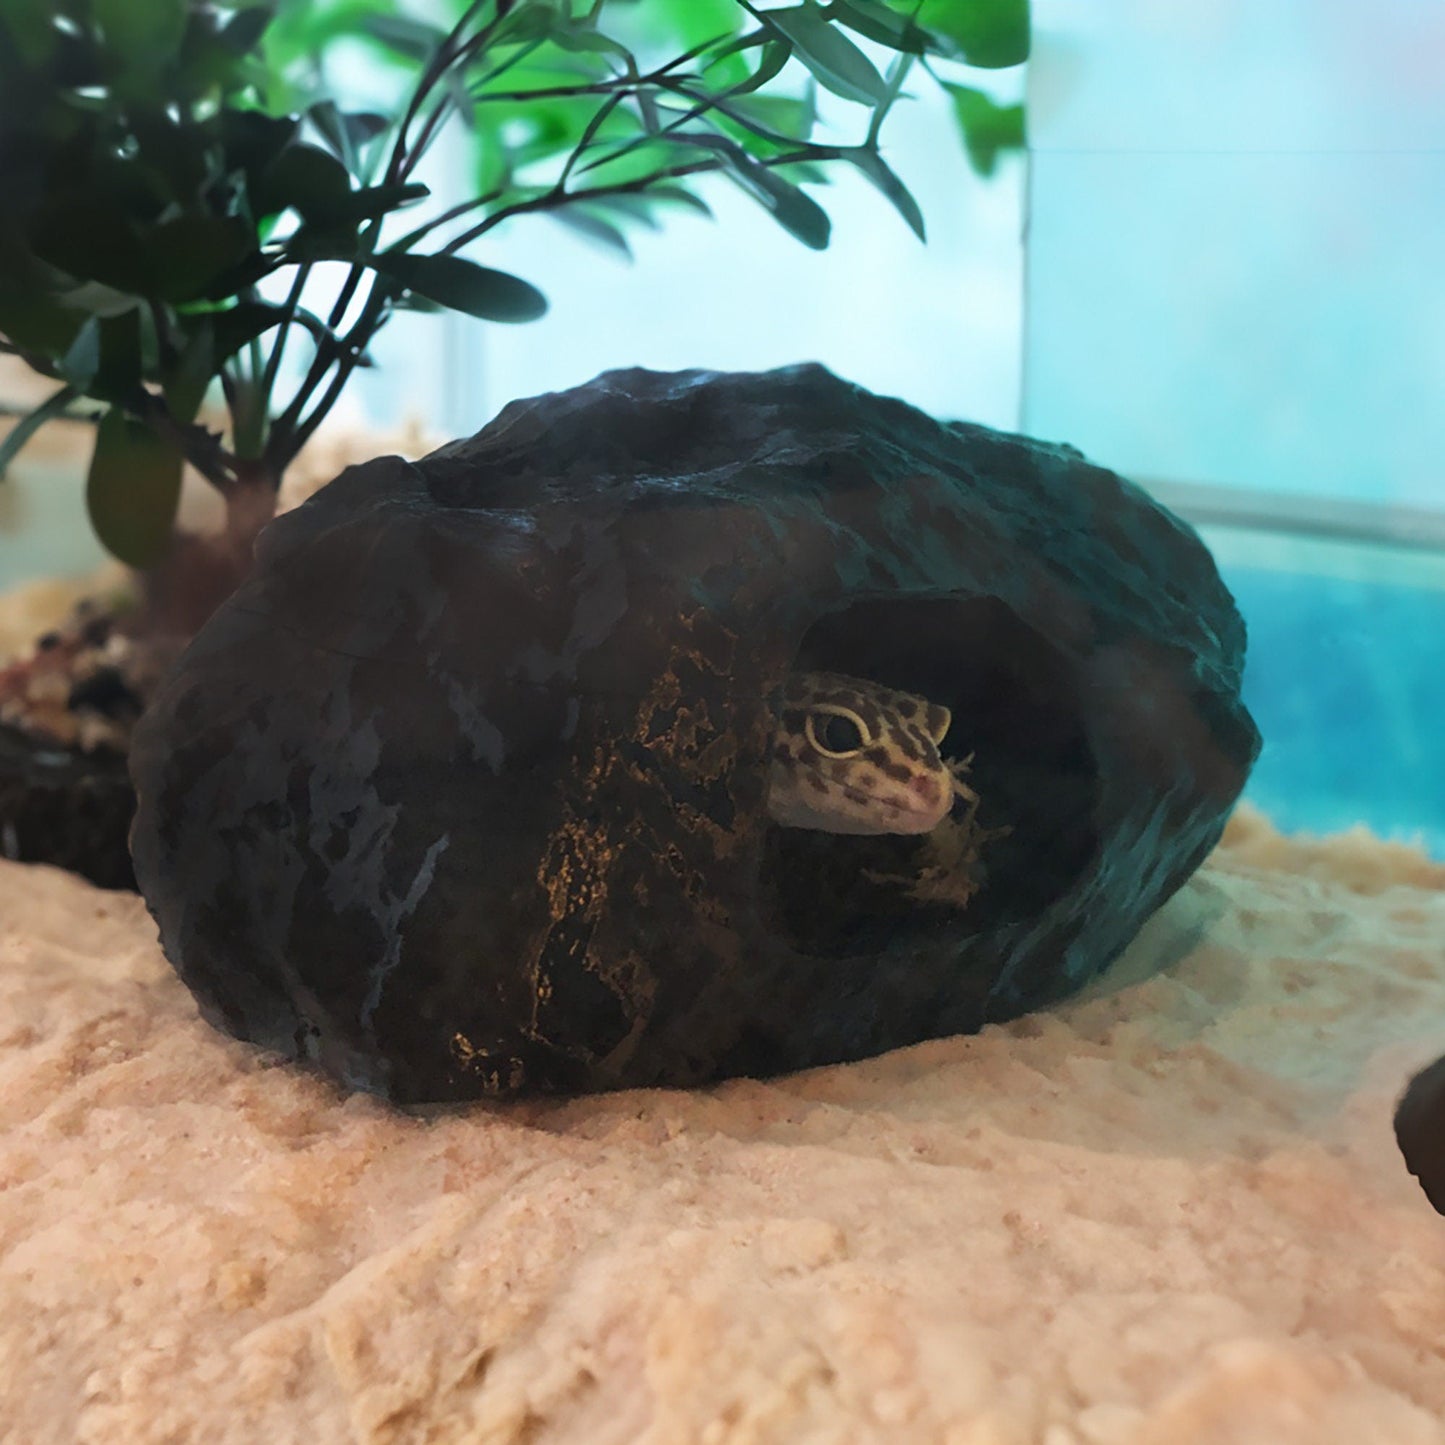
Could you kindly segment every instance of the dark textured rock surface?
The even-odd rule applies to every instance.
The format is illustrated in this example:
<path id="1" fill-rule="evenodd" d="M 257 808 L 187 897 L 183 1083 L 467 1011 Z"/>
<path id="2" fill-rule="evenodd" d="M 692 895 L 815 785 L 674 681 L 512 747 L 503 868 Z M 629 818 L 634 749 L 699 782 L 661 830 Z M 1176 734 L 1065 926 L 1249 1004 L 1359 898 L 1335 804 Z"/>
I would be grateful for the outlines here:
<path id="1" fill-rule="evenodd" d="M 202 630 L 139 729 L 131 760 L 140 800 L 132 852 L 167 953 L 216 1024 L 402 1101 L 698 1081 L 845 1060 L 1016 1015 L 1072 991 L 1110 961 L 1213 846 L 1259 743 L 1239 696 L 1244 628 L 1195 534 L 1126 482 L 1063 448 L 931 418 L 806 366 L 756 375 L 611 373 L 572 391 L 509 405 L 484 431 L 412 465 L 390 457 L 351 470 L 263 534 L 256 573 Z M 868 675 L 952 706 L 951 749 L 972 751 L 983 825 L 1013 829 L 986 846 L 980 890 L 968 904 L 922 903 L 877 878 L 917 875 L 924 840 L 839 838 L 769 826 L 766 758 L 779 685 L 795 665 Z"/>

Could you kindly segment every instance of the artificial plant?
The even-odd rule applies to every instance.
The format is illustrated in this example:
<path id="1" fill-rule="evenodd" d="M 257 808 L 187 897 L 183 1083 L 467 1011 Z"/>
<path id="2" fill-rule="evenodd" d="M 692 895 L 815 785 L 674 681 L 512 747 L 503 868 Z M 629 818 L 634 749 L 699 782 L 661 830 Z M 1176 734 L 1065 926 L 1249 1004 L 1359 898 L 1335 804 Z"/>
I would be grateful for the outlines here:
<path id="1" fill-rule="evenodd" d="M 808 0 L 771 9 L 743 0 L 448 0 L 441 24 L 404 11 L 392 0 L 0 0 L 0 346 L 57 383 L 54 393 L 0 442 L 0 472 L 38 426 L 86 401 L 100 407 L 86 495 L 98 537 L 120 559 L 144 570 L 170 553 L 183 463 L 189 463 L 225 497 L 229 525 L 211 564 L 226 587 L 243 571 L 286 468 L 327 414 L 397 308 L 454 309 L 495 323 L 534 320 L 547 304 L 534 285 L 465 254 L 505 223 L 546 212 L 621 250 L 629 227 L 677 206 L 707 209 L 690 185 L 704 173 L 725 172 L 806 246 L 826 247 L 830 222 L 803 186 L 840 164 L 857 168 L 923 237 L 920 209 L 880 152 L 880 127 L 915 69 L 1018 65 L 1028 50 L 1027 0 Z M 403 72 L 404 99 L 392 115 L 347 108 L 317 60 L 343 37 L 372 46 Z M 1022 112 L 945 76 L 975 169 L 990 171 L 998 151 L 1022 144 Z M 428 199 L 416 169 L 443 129 L 456 122 L 474 137 L 476 191 L 449 208 L 404 212 Z M 859 107 L 858 135 L 847 142 L 815 140 L 815 85 Z M 315 268 L 328 261 L 347 267 L 339 294 L 313 309 Z M 301 344 L 310 350 L 300 381 L 282 395 L 282 356 Z"/>

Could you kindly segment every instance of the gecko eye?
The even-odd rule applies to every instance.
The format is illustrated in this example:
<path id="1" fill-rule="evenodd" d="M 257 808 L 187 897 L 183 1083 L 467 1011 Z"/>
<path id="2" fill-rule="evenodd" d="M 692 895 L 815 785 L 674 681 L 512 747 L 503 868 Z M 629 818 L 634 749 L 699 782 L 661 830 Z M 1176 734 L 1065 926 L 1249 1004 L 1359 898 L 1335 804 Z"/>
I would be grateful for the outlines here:
<path id="1" fill-rule="evenodd" d="M 806 727 L 809 742 L 821 753 L 834 757 L 846 757 L 858 752 L 871 741 L 860 719 L 849 713 L 820 711 L 809 714 Z"/>

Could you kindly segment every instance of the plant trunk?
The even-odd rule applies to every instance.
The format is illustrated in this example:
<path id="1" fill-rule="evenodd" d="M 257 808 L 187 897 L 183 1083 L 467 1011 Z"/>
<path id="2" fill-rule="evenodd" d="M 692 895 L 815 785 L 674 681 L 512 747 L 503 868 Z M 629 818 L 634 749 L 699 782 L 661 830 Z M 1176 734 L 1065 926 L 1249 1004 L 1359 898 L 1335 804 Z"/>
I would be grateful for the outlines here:
<path id="1" fill-rule="evenodd" d="M 258 463 L 240 476 L 226 495 L 226 525 L 218 535 L 177 534 L 165 559 L 143 577 L 142 608 L 129 632 L 140 638 L 189 640 L 222 601 L 231 594 L 251 569 L 255 539 L 274 513 L 281 478 Z"/>
<path id="2" fill-rule="evenodd" d="M 83 606 L 67 624 L 38 642 L 33 656 L 0 668 L 0 856 L 66 867 L 105 887 L 134 886 L 126 840 L 135 799 L 126 771 L 130 727 L 195 633 L 250 572 L 256 536 L 274 514 L 280 478 L 257 462 L 226 492 L 227 522 L 221 533 L 208 535 L 177 532 L 163 561 L 140 578 L 139 606 L 124 616 L 94 602 Z"/>

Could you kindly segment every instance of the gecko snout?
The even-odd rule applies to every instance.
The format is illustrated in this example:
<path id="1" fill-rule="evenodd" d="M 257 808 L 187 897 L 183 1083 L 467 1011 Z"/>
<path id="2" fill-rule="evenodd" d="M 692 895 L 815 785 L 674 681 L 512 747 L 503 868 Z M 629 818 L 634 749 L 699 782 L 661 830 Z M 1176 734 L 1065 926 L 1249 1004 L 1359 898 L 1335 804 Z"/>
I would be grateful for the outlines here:
<path id="1" fill-rule="evenodd" d="M 952 798 L 951 791 L 937 777 L 919 776 L 910 780 L 906 788 L 914 800 L 914 805 L 933 818 L 934 823 L 942 820 L 951 808 Z"/>
<path id="2" fill-rule="evenodd" d="M 921 804 L 928 807 L 935 806 L 942 801 L 942 789 L 938 782 L 932 778 L 919 776 L 911 780 L 909 784 L 910 791 L 916 796 Z"/>

